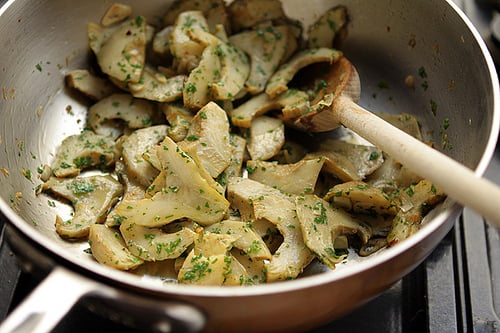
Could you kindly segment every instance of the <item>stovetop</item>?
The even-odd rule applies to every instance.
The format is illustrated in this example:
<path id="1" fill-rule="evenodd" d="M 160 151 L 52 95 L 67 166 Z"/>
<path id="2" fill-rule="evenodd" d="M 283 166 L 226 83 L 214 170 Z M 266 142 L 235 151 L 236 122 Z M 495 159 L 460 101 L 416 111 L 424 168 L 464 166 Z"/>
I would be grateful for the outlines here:
<path id="1" fill-rule="evenodd" d="M 478 215 L 466 208 L 453 229 L 426 260 L 411 273 L 398 282 L 391 288 L 354 312 L 347 316 L 310 332 L 311 333 L 338 332 L 394 332 L 415 333 L 470 332 L 489 333 L 500 332 L 500 239 L 500 231 L 490 226 Z M 4 239 L 2 221 L 0 219 L 0 321 L 40 283 L 29 275 L 20 271 L 15 258 Z M 496 63 L 500 65 L 500 0 L 454 0 L 464 11 L 476 26 L 486 42 Z M 129 333 L 138 332 L 92 313 L 82 305 L 76 305 L 69 315 L 54 329 L 54 333 L 69 332 L 99 332 L 108 330 Z M 485 176 L 500 185 L 500 144 L 494 158 Z"/>

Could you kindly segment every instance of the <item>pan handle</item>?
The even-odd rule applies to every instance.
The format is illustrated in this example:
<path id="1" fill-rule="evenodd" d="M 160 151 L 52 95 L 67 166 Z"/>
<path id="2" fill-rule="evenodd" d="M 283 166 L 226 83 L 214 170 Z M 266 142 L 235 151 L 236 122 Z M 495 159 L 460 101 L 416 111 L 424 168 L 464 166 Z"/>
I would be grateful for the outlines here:
<path id="1" fill-rule="evenodd" d="M 49 333 L 61 321 L 76 303 L 80 301 L 86 301 L 98 311 L 105 309 L 112 311 L 113 315 L 123 318 L 127 325 L 156 332 L 198 332 L 204 327 L 206 319 L 203 313 L 194 307 L 179 301 L 164 301 L 142 296 L 137 296 L 108 286 L 80 275 L 60 266 L 56 266 L 47 277 L 0 325 L 0 333 Z"/>

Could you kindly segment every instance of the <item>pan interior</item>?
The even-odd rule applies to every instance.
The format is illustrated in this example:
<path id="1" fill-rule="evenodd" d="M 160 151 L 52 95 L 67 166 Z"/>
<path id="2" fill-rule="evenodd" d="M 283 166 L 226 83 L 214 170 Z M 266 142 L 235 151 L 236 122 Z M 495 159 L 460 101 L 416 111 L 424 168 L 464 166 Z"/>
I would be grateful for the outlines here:
<path id="1" fill-rule="evenodd" d="M 343 2 L 350 9 L 351 22 L 342 49 L 358 70 L 362 84 L 361 105 L 373 111 L 414 114 L 423 125 L 426 139 L 433 141 L 440 150 L 473 169 L 488 159 L 496 137 L 498 115 L 494 115 L 495 97 L 489 67 L 475 38 L 461 19 L 446 2 L 384 0 L 380 1 L 351 0 Z M 86 26 L 89 21 L 98 22 L 109 3 L 101 1 L 70 2 L 61 0 L 39 1 L 20 0 L 8 2 L 2 9 L 0 20 L 1 38 L 0 56 L 3 60 L 1 82 L 3 97 L 0 107 L 0 167 L 2 171 L 0 191 L 2 211 L 21 229 L 31 234 L 36 241 L 51 248 L 60 255 L 85 267 L 93 267 L 95 263 L 83 250 L 89 246 L 86 242 L 67 242 L 58 237 L 54 229 L 55 215 L 69 216 L 71 208 L 45 195 L 35 195 L 35 189 L 41 183 L 37 176 L 37 169 L 46 164 L 50 164 L 61 141 L 69 135 L 80 132 L 85 125 L 88 102 L 64 87 L 64 75 L 71 70 L 88 67 L 89 51 L 87 45 Z M 305 27 L 327 9 L 343 1 L 309 0 L 306 12 L 301 0 L 283 1 L 288 15 L 303 22 Z M 166 11 L 169 1 L 151 0 L 147 2 L 121 1 L 132 5 L 136 14 L 144 14 L 152 20 L 157 20 L 157 13 Z M 341 269 L 346 269 L 370 258 L 357 258 L 353 252 Z M 312 266 L 307 273 L 326 270 L 320 266 Z M 414 87 L 407 84 L 409 77 L 414 79 Z M 430 223 L 443 223 L 443 218 L 437 218 Z M 430 216 L 443 214 L 440 209 Z"/>

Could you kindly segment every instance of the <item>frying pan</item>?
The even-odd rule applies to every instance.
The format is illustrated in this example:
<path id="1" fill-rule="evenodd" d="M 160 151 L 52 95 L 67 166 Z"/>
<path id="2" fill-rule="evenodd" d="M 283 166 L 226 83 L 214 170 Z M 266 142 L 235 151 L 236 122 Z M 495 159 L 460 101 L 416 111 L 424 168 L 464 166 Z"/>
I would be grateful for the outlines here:
<path id="1" fill-rule="evenodd" d="M 0 86 L 2 90 L 0 105 L 0 209 L 7 222 L 7 236 L 24 269 L 45 279 L 36 289 L 2 324 L 0 332 L 49 331 L 76 302 L 83 302 L 97 312 L 146 330 L 157 331 L 249 331 L 300 331 L 315 327 L 346 314 L 388 288 L 424 260 L 452 227 L 461 210 L 459 205 L 449 199 L 428 214 L 419 232 L 396 246 L 362 259 L 351 253 L 346 263 L 331 271 L 319 265 L 310 266 L 297 280 L 246 287 L 199 287 L 169 284 L 108 268 L 95 262 L 83 251 L 88 244 L 61 240 L 56 234 L 53 226 L 56 214 L 69 214 L 69 208 L 43 195 L 35 196 L 35 188 L 40 182 L 36 176 L 37 167 L 49 163 L 62 139 L 81 130 L 85 122 L 87 103 L 64 87 L 64 76 L 69 70 L 88 67 L 88 51 L 85 26 L 89 21 L 97 22 L 111 2 L 98 0 L 77 1 L 59 0 L 10 0 L 0 9 Z M 385 0 L 308 0 L 306 6 L 302 0 L 283 0 L 288 15 L 308 25 L 327 9 L 342 3 L 348 7 L 351 19 L 342 49 L 358 70 L 362 85 L 361 105 L 370 110 L 398 113 L 405 112 L 415 115 L 423 125 L 425 138 L 433 141 L 440 150 L 482 175 L 492 156 L 498 135 L 500 114 L 498 80 L 493 63 L 479 35 L 452 1 L 438 0 L 403 1 Z M 170 2 L 163 0 L 135 1 L 123 0 L 134 7 L 134 14 L 142 14 L 154 21 L 167 9 Z M 406 86 L 405 78 L 414 77 L 414 88 Z"/>

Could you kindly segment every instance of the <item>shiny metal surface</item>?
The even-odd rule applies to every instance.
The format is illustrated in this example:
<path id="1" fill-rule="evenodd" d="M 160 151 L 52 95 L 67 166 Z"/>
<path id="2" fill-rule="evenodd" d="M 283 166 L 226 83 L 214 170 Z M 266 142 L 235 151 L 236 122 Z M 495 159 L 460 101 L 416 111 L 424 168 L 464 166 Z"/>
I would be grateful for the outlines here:
<path id="1" fill-rule="evenodd" d="M 64 74 L 72 69 L 86 67 L 88 52 L 85 27 L 89 21 L 98 21 L 110 1 L 16 0 L 7 2 L 0 10 L 0 46 L 2 99 L 0 105 L 0 206 L 2 213 L 11 223 L 11 228 L 35 244 L 59 264 L 66 265 L 93 279 L 98 279 L 107 284 L 148 294 L 153 293 L 167 300 L 182 300 L 193 304 L 208 315 L 208 331 L 286 331 L 310 328 L 345 314 L 390 286 L 423 260 L 451 228 L 461 208 L 449 201 L 433 213 L 420 232 L 401 244 L 362 260 L 352 255 L 347 264 L 332 272 L 328 271 L 294 281 L 251 287 L 223 288 L 164 285 L 98 265 L 84 254 L 85 243 L 70 243 L 59 239 L 53 228 L 55 213 L 69 214 L 69 208 L 57 202 L 55 209 L 44 195 L 36 196 L 34 188 L 40 183 L 36 176 L 37 168 L 51 161 L 56 148 L 65 136 L 80 131 L 85 122 L 86 102 L 64 89 Z M 398 113 L 404 112 L 416 115 L 424 126 L 426 139 L 433 140 L 442 151 L 482 174 L 493 153 L 499 129 L 500 113 L 498 83 L 494 67 L 480 38 L 462 14 L 457 13 L 452 2 L 432 0 L 418 1 L 379 1 L 351 0 L 342 2 L 350 9 L 351 20 L 348 36 L 342 48 L 359 71 L 363 88 L 361 104 L 371 110 Z M 286 13 L 307 25 L 326 9 L 343 1 L 312 0 L 307 2 L 307 10 L 301 0 L 284 1 Z M 152 0 L 147 2 L 122 1 L 133 5 L 135 14 L 144 14 L 154 22 L 168 6 L 168 1 Z M 416 87 L 410 88 L 404 82 L 409 75 L 414 77 Z M 451 125 L 445 130 L 446 118 Z"/>

